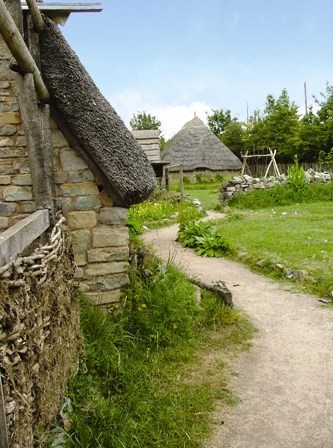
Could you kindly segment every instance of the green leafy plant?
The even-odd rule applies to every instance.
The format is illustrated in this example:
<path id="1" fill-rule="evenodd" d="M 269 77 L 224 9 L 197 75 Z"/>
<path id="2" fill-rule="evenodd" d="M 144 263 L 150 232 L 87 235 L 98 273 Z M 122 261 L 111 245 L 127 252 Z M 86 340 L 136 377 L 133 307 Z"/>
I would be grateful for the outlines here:
<path id="1" fill-rule="evenodd" d="M 212 257 L 220 257 L 228 253 L 232 252 L 232 247 L 225 239 L 217 227 L 217 226 L 210 222 L 197 221 L 180 227 L 177 239 L 180 242 L 186 247 L 194 248 L 198 255 Z"/>
<path id="2" fill-rule="evenodd" d="M 294 162 L 292 166 L 288 168 L 287 174 L 288 178 L 288 187 L 297 192 L 303 190 L 306 186 L 306 179 L 304 169 L 299 165 L 297 157 L 295 157 Z"/>

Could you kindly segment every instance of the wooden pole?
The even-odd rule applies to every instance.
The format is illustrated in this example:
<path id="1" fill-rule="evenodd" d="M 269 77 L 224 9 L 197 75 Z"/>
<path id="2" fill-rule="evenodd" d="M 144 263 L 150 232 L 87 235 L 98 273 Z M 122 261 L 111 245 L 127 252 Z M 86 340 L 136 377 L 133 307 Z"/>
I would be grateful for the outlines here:
<path id="1" fill-rule="evenodd" d="M 45 27 L 45 23 L 42 16 L 40 11 L 36 2 L 36 0 L 26 0 L 27 6 L 28 4 L 29 9 L 34 25 L 35 30 L 39 33 L 43 31 Z"/>
<path id="2" fill-rule="evenodd" d="M 184 190 L 183 173 L 183 165 L 180 165 L 180 196 L 180 200 L 182 204 L 184 201 Z"/>
<path id="3" fill-rule="evenodd" d="M 44 102 L 49 102 L 49 94 L 43 81 L 39 70 L 24 41 L 24 40 L 16 26 L 14 21 L 6 7 L 4 0 L 0 0 L 0 31 L 5 42 L 15 58 L 21 70 L 25 73 L 32 73 L 37 94 L 40 100 Z"/>
<path id="4" fill-rule="evenodd" d="M 4 400 L 2 384 L 1 373 L 0 374 L 0 448 L 9 448 L 7 428 L 5 411 Z"/>
<path id="5" fill-rule="evenodd" d="M 304 84 L 304 88 L 305 104 L 305 115 L 309 114 L 308 113 L 307 95 L 307 86 L 305 81 Z"/>

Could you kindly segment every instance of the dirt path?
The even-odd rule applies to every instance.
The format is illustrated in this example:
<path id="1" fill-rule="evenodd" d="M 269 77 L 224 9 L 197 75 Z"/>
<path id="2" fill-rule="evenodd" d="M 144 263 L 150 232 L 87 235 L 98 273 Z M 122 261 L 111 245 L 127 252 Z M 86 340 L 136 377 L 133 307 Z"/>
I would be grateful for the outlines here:
<path id="1" fill-rule="evenodd" d="M 241 400 L 230 416 L 221 415 L 217 421 L 223 420 L 224 424 L 217 425 L 213 437 L 205 446 L 211 448 L 333 448 L 333 310 L 321 307 L 316 297 L 288 292 L 287 287 L 251 272 L 240 264 L 222 259 L 198 257 L 192 250 L 182 248 L 179 244 L 174 242 L 178 226 L 172 226 L 147 233 L 144 237 L 147 244 L 152 244 L 159 255 L 165 259 L 170 257 L 190 275 L 212 282 L 223 280 L 232 292 L 235 305 L 247 313 L 259 330 L 253 342 L 253 348 L 238 359 L 235 368 L 239 374 L 233 381 L 232 387 Z"/>

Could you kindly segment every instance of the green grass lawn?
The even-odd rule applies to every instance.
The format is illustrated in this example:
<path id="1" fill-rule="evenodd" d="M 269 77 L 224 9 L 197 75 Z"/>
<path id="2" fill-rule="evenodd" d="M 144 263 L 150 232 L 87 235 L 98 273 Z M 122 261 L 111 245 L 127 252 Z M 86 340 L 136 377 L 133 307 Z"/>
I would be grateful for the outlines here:
<path id="1" fill-rule="evenodd" d="M 204 209 L 208 210 L 212 210 L 217 209 L 219 205 L 218 196 L 219 195 L 218 191 L 218 187 L 215 187 L 207 189 L 187 189 L 185 185 L 185 193 L 189 195 L 192 199 L 196 199 L 195 198 L 199 199 Z"/>
<path id="2" fill-rule="evenodd" d="M 308 204 L 296 204 L 289 206 L 281 206 L 270 209 L 247 211 L 233 210 L 230 219 L 219 223 L 219 229 L 223 236 L 236 248 L 238 253 L 244 252 L 249 263 L 254 264 L 260 260 L 266 260 L 269 268 L 278 263 L 293 270 L 305 270 L 324 288 L 333 288 L 333 206 L 332 202 L 320 202 Z"/>

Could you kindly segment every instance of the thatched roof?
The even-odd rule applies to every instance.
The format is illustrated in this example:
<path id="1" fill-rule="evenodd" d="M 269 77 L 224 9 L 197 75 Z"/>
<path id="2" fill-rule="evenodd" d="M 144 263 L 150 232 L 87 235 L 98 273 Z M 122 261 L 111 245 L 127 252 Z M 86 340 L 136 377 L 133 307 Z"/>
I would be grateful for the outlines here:
<path id="1" fill-rule="evenodd" d="M 205 169 L 217 171 L 228 170 L 237 170 L 241 169 L 242 165 L 241 161 L 235 156 L 227 146 L 222 143 L 208 127 L 204 124 L 202 120 L 195 116 L 191 121 L 187 122 L 171 141 L 168 145 L 166 150 L 162 157 L 163 162 L 168 162 L 171 164 L 183 164 L 183 171 L 193 171 L 197 169 Z"/>
<path id="2" fill-rule="evenodd" d="M 155 187 L 155 179 L 154 172 L 146 156 L 132 134 L 115 111 L 96 86 L 76 55 L 63 37 L 56 24 L 43 16 L 47 26 L 40 36 L 40 45 L 42 72 L 43 78 L 50 93 L 54 116 L 59 126 L 71 144 L 79 150 L 104 187 L 113 199 L 116 205 L 127 207 L 146 199 Z"/>

